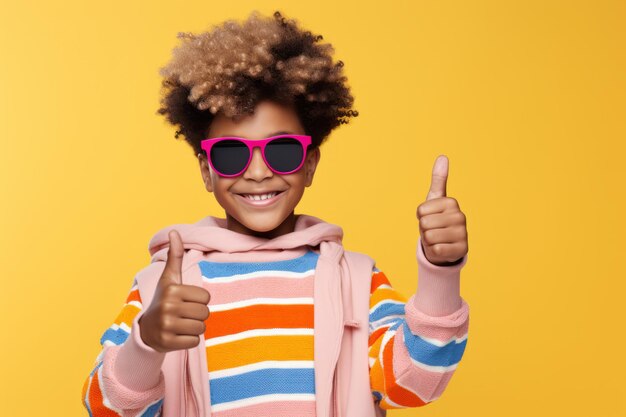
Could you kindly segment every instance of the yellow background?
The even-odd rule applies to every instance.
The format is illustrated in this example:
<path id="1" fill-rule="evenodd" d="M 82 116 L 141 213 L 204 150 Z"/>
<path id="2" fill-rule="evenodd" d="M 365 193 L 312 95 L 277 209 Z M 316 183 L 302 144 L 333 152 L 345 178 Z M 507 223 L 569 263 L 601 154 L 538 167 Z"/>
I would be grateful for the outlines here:
<path id="1" fill-rule="evenodd" d="M 415 211 L 427 195 L 434 158 L 443 153 L 450 159 L 448 195 L 457 199 L 468 220 L 469 260 L 462 272 L 462 295 L 470 305 L 470 331 L 465 356 L 442 398 L 420 409 L 389 411 L 391 416 L 626 416 L 624 342 L 624 204 L 626 109 L 626 3 L 622 1 L 298 1 L 157 2 L 153 1 L 3 1 L 0 17 L 0 153 L 2 289 L 0 293 L 0 400 L 2 416 L 85 416 L 80 390 L 100 349 L 99 338 L 121 308 L 135 273 L 149 262 L 147 244 L 155 231 L 172 223 L 194 222 L 207 215 L 223 216 L 223 210 L 205 190 L 190 146 L 173 137 L 175 129 L 156 114 L 159 96 L 159 69 L 169 59 L 178 31 L 199 32 L 228 18 L 244 19 L 253 8 L 269 15 L 277 8 L 334 45 L 337 59 L 343 60 L 360 116 L 333 132 L 325 146 L 313 186 L 307 190 L 296 212 L 314 215 L 344 227 L 346 248 L 371 255 L 397 288 L 409 297 L 417 286 L 415 251 L 419 231 Z"/>

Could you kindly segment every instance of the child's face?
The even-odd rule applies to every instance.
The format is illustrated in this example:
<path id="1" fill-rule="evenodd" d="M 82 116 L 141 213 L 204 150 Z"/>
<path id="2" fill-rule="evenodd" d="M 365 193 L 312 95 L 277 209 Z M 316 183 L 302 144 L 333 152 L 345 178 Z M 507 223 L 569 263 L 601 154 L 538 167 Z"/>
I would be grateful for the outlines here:
<path id="1" fill-rule="evenodd" d="M 320 157 L 319 148 L 308 152 L 304 164 L 301 169 L 294 173 L 285 175 L 276 174 L 268 168 L 262 157 L 260 148 L 255 148 L 250 164 L 244 173 L 239 176 L 230 178 L 220 176 L 211 168 L 206 159 L 206 154 L 202 153 L 199 159 L 202 175 L 207 191 L 214 193 L 217 201 L 225 209 L 229 229 L 242 233 L 270 238 L 291 232 L 295 224 L 294 210 L 304 192 L 304 188 L 310 186 Z M 257 140 L 284 133 L 299 134 L 306 134 L 294 109 L 271 101 L 262 101 L 257 106 L 254 113 L 236 120 L 227 118 L 218 113 L 211 124 L 206 137 L 210 138 L 226 136 L 234 136 Z M 240 194 L 259 194 L 274 191 L 281 192 L 270 205 L 258 206 Z"/>

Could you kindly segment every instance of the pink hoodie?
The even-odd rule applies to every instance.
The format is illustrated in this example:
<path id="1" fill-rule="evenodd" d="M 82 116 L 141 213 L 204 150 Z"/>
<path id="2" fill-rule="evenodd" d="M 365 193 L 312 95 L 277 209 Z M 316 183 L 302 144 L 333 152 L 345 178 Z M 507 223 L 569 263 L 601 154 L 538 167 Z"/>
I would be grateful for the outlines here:
<path id="1" fill-rule="evenodd" d="M 316 411 L 318 417 L 373 417 L 386 415 L 386 411 L 376 406 L 371 393 L 368 362 L 369 300 L 373 259 L 366 255 L 345 250 L 342 245 L 343 231 L 340 227 L 309 215 L 298 215 L 294 231 L 273 239 L 262 239 L 226 229 L 226 219 L 208 216 L 194 224 L 177 224 L 161 229 L 150 241 L 151 264 L 139 272 L 136 277 L 143 305 L 150 305 L 156 285 L 164 268 L 169 245 L 168 232 L 174 228 L 180 233 L 185 251 L 182 266 L 184 284 L 202 286 L 202 278 L 197 263 L 203 259 L 214 259 L 219 252 L 241 258 L 248 262 L 263 261 L 287 251 L 308 246 L 319 255 L 314 278 L 314 360 Z M 121 346 L 108 346 L 102 368 L 103 383 L 112 403 L 123 409 L 131 409 L 157 400 L 164 395 L 163 417 L 209 417 L 211 409 L 204 336 L 196 348 L 165 353 L 158 352 L 142 342 L 138 321 L 144 309 L 133 320 L 130 337 Z M 468 319 L 468 306 L 459 294 L 460 270 L 467 261 L 467 255 L 458 265 L 443 267 L 432 264 L 424 257 L 418 237 L 417 258 L 420 290 L 410 298 L 406 305 L 406 319 L 412 328 L 420 328 L 436 339 L 444 333 L 440 328 L 459 326 Z M 404 364 L 407 377 L 413 377 L 420 371 L 409 364 Z M 446 386 L 435 380 L 431 391 L 436 394 L 437 385 Z"/>

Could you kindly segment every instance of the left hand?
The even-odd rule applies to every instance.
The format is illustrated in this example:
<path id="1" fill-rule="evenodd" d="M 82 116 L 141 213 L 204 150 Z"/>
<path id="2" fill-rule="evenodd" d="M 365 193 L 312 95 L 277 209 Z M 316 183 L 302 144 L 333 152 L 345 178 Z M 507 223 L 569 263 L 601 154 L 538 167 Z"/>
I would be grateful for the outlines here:
<path id="1" fill-rule="evenodd" d="M 466 217 L 460 209 L 456 199 L 446 196 L 446 186 L 448 174 L 448 158 L 444 155 L 440 155 L 436 160 L 432 172 L 431 185 L 426 200 L 418 206 L 417 211 L 421 241 L 425 256 L 432 263 L 439 266 L 448 266 L 459 262 L 468 253 L 468 245 L 466 223 Z"/>

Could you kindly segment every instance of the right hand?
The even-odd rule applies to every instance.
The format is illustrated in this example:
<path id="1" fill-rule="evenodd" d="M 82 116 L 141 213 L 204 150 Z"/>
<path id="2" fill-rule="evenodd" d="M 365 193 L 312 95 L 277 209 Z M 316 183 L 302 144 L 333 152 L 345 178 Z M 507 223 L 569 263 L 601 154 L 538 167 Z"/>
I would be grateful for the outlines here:
<path id="1" fill-rule="evenodd" d="M 157 285 L 153 299 L 150 305 L 139 320 L 141 338 L 145 344 L 160 352 L 166 352 L 192 348 L 197 346 L 200 340 L 199 335 L 204 333 L 206 328 L 204 321 L 209 317 L 209 309 L 210 293 L 202 287 L 182 284 L 182 261 L 184 253 L 182 239 L 176 230 L 171 230 L 168 235 L 170 243 L 165 267 Z"/>

